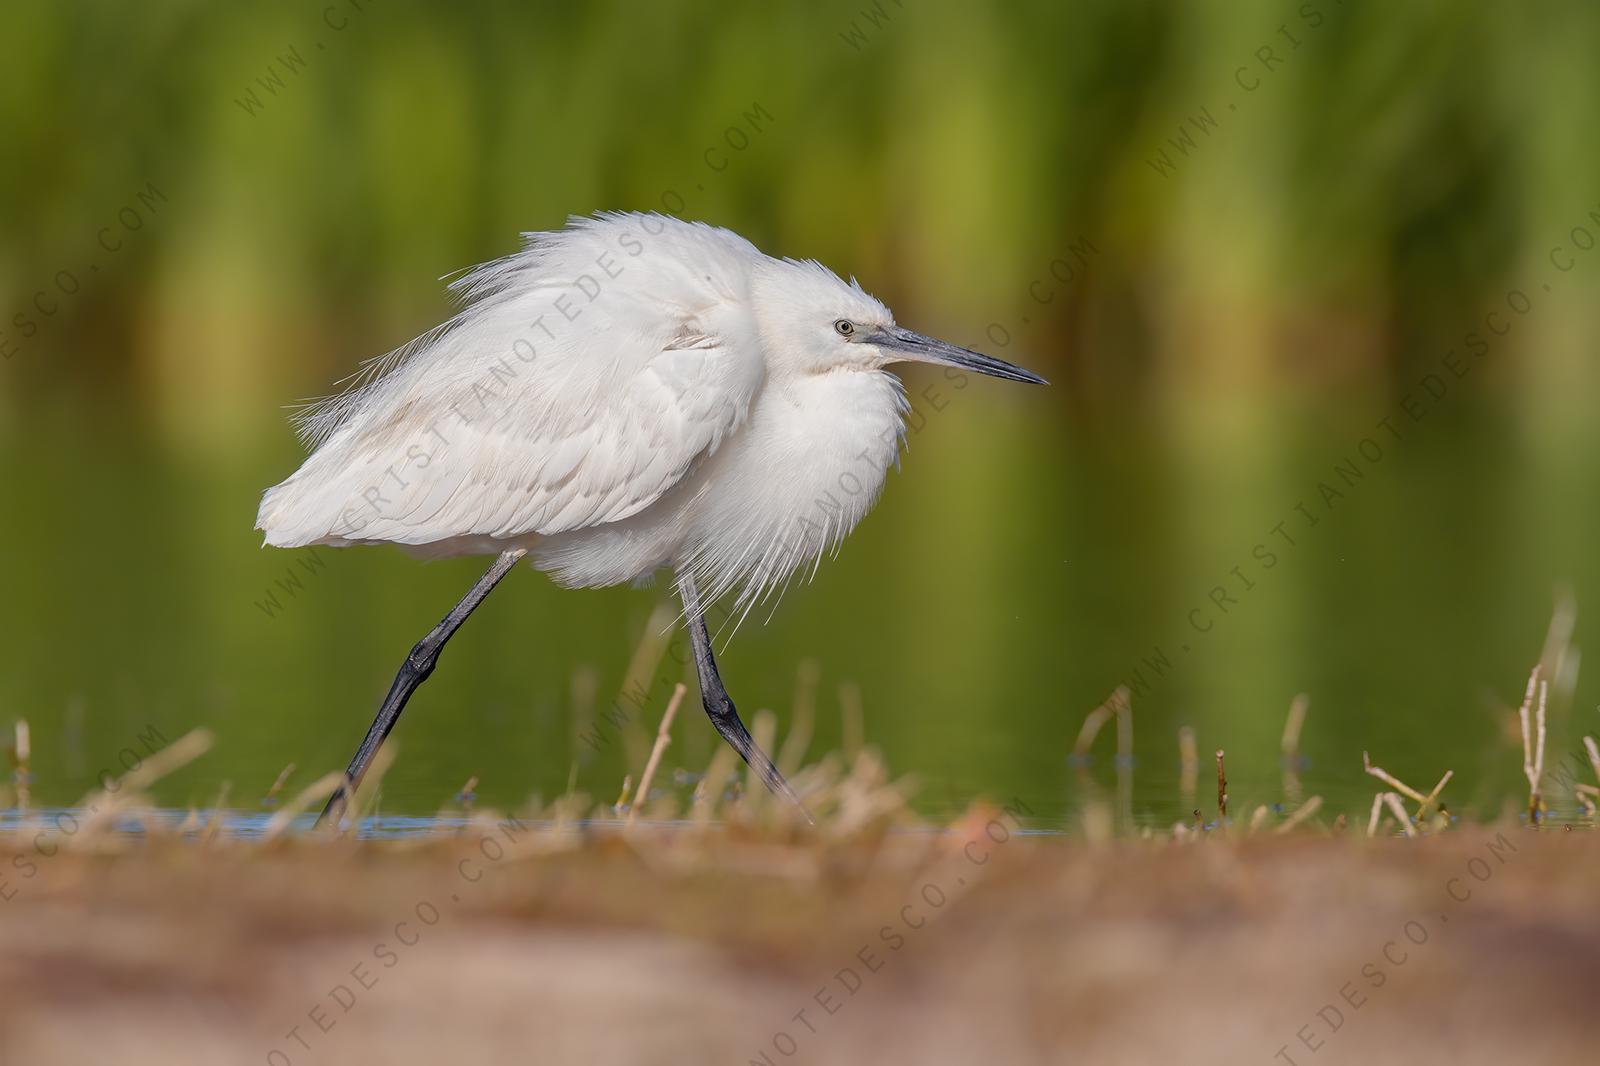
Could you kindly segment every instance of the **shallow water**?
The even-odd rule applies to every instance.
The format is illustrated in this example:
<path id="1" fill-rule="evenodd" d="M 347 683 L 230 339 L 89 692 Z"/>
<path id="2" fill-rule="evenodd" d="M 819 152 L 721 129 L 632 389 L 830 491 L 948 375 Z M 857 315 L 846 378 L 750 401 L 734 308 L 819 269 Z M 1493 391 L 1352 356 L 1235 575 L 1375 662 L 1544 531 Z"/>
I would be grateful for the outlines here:
<path id="1" fill-rule="evenodd" d="M 298 815 L 282 828 L 272 826 L 273 812 L 220 808 L 199 811 L 149 807 L 96 828 L 97 833 L 109 832 L 136 839 L 158 829 L 167 832 L 181 830 L 190 838 L 212 835 L 241 842 L 260 841 L 275 833 L 302 834 L 315 830 L 315 812 Z M 53 857 L 89 824 L 93 813 L 84 807 L 0 810 L 0 838 L 11 835 L 31 844 L 39 855 Z M 345 830 L 361 840 L 386 841 L 437 839 L 465 833 L 474 822 L 466 816 L 441 814 L 429 816 L 382 814 L 365 817 Z M 596 835 L 629 831 L 667 832 L 695 830 L 697 824 L 687 819 L 640 819 L 631 824 L 620 814 L 615 818 L 591 817 L 564 822 L 563 828 Z M 1547 831 L 1600 831 L 1600 823 L 1577 808 L 1560 808 L 1543 815 L 1532 828 Z M 1075 835 L 1075 827 L 1055 822 L 1016 825 L 1008 835 L 1027 838 L 1061 838 Z M 1188 825 L 1203 834 L 1244 831 L 1248 818 L 1210 819 Z M 539 832 L 557 827 L 554 821 L 516 816 L 519 831 Z M 930 826 L 891 829 L 893 835 L 955 832 Z M 1293 811 L 1292 807 L 1273 803 L 1267 831 Z M 1405 835 L 1392 821 L 1384 820 L 1380 833 L 1396 837 Z M 1451 828 L 1460 823 L 1460 817 L 1451 817 Z M 1529 825 L 1525 814 L 1517 819 L 1524 826 Z M 1357 825 L 1351 832 L 1365 832 Z"/>
<path id="2" fill-rule="evenodd" d="M 203 831 L 214 831 L 221 835 L 242 840 L 257 840 L 268 836 L 274 812 L 223 808 L 196 810 L 165 808 L 147 808 L 118 817 L 110 824 L 96 829 L 131 836 L 143 835 L 155 828 L 170 831 L 189 826 L 188 831 L 197 836 Z M 0 812 L 0 834 L 37 835 L 47 850 L 58 840 L 67 841 L 78 835 L 94 816 L 94 811 L 81 806 L 19 810 L 14 808 Z M 402 839 L 428 837 L 459 832 L 470 823 L 466 816 L 414 816 L 385 814 L 365 818 L 355 827 L 356 835 L 364 839 Z M 315 811 L 294 817 L 284 831 L 308 832 L 315 826 Z"/>
<path id="3" fill-rule="evenodd" d="M 272 826 L 273 812 L 223 808 L 188 810 L 168 808 L 147 808 L 117 817 L 113 823 L 96 829 L 136 838 L 157 829 L 168 831 L 182 830 L 197 838 L 203 831 L 243 841 L 260 840 L 275 832 L 306 833 L 315 828 L 316 812 L 298 814 L 282 829 Z M 15 808 L 0 811 L 0 835 L 13 834 L 26 839 L 31 833 L 44 852 L 52 852 L 57 842 L 69 842 L 92 820 L 94 812 L 86 807 L 64 807 L 20 810 Z M 377 840 L 421 839 L 460 834 L 475 823 L 466 814 L 441 814 L 429 816 L 378 814 L 362 818 L 347 829 L 360 839 Z M 613 818 L 590 817 L 561 822 L 564 828 L 593 833 L 619 832 L 627 828 L 666 832 L 696 828 L 696 823 L 687 819 L 638 819 L 631 824 L 622 813 Z M 536 832 L 558 827 L 552 820 L 496 814 L 499 825 L 514 816 L 518 831 Z M 1011 831 L 1020 836 L 1057 836 L 1062 830 L 1052 826 L 1020 825 Z M 947 832 L 933 826 L 894 828 L 893 834 L 912 834 Z"/>
<path id="4" fill-rule="evenodd" d="M 810 586 L 793 588 L 770 623 L 748 622 L 721 656 L 729 686 L 746 714 L 771 706 L 786 729 L 804 662 L 819 670 L 813 757 L 845 742 L 842 685 L 860 694 L 866 741 L 917 782 L 916 806 L 948 818 L 979 797 L 1025 804 L 1038 826 L 1075 826 L 1100 803 L 1127 827 L 1217 819 L 1213 751 L 1226 748 L 1231 815 L 1319 794 L 1327 812 L 1363 823 L 1378 783 L 1362 774 L 1362 752 L 1423 792 L 1452 768 L 1444 798 L 1454 813 L 1491 816 L 1526 803 L 1513 706 L 1543 645 L 1558 584 L 1582 607 L 1600 602 L 1600 507 L 1595 446 L 1537 450 L 1496 436 L 1492 417 L 1443 419 L 1348 484 L 1331 471 L 1351 450 L 1351 417 L 1298 412 L 1290 419 L 1182 439 L 1132 420 L 1104 433 L 1067 423 L 1041 399 L 972 388 L 920 433 L 878 507 Z M 345 764 L 402 654 L 477 576 L 477 560 L 419 563 L 389 549 L 263 551 L 251 527 L 256 494 L 296 461 L 286 431 L 263 426 L 253 449 L 199 453 L 112 423 L 90 427 L 22 426 L 0 454 L 16 520 L 0 527 L 7 572 L 6 638 L 0 642 L 0 718 L 31 723 L 33 804 L 76 804 L 99 780 L 198 726 L 217 734 L 213 751 L 154 787 L 163 806 L 210 809 L 228 782 L 232 804 L 249 812 L 291 762 L 285 795 Z M 618 693 L 661 590 L 560 591 L 535 572 L 515 573 L 453 642 L 397 728 L 398 759 L 383 781 L 381 833 L 425 826 L 475 776 L 481 804 L 509 810 L 574 786 L 608 802 L 640 765 L 672 684 L 687 675 L 670 646 L 639 710 L 589 745 L 580 738 Z M 1547 766 L 1581 755 L 1580 736 L 1600 731 L 1600 687 L 1579 673 L 1574 653 L 1552 689 Z M 1116 765 L 1117 726 L 1108 723 L 1086 761 L 1068 758 L 1085 714 L 1121 683 L 1132 686 L 1131 761 Z M 661 774 L 696 775 L 720 743 L 695 705 L 692 686 Z M 1280 739 L 1291 698 L 1310 694 L 1297 791 L 1284 777 Z M 1200 760 L 1192 797 L 1181 788 L 1177 733 L 1194 728 Z M 236 815 L 240 833 L 265 815 Z M 1325 505 L 1318 484 L 1343 486 Z M 59 443 L 29 452 L 28 438 Z"/>

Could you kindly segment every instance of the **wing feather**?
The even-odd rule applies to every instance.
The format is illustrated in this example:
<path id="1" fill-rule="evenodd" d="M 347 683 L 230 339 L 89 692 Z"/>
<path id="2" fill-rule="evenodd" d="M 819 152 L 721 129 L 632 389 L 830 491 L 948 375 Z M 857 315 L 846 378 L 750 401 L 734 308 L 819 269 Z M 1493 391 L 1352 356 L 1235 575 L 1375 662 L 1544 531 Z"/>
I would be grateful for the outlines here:
<path id="1" fill-rule="evenodd" d="M 272 545 L 382 541 L 419 545 L 466 537 L 512 538 L 561 533 L 627 519 L 659 500 L 742 424 L 765 371 L 746 296 L 752 246 L 729 232 L 655 216 L 619 215 L 579 221 L 557 234 L 530 235 L 526 251 L 479 267 L 454 285 L 473 301 L 454 318 L 382 362 L 381 370 L 301 419 L 317 448 L 295 474 L 265 494 L 257 522 Z"/>

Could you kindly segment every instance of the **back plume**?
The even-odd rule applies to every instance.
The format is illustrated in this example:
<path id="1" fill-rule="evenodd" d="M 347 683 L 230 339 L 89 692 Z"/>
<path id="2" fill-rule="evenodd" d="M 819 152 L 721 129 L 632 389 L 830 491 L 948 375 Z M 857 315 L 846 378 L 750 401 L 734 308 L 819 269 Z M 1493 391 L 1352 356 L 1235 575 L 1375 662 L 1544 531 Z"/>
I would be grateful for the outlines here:
<path id="1" fill-rule="evenodd" d="M 654 214 L 606 213 L 572 220 L 563 231 L 526 234 L 524 250 L 469 270 L 450 286 L 464 305 L 455 316 L 389 355 L 371 362 L 337 395 L 308 406 L 295 420 L 312 453 L 292 476 L 263 494 L 256 525 L 271 546 L 392 542 L 438 554 L 491 550 L 507 540 L 555 534 L 626 519 L 656 501 L 743 423 L 764 375 L 758 332 L 750 311 L 750 278 L 761 252 L 731 231 Z"/>

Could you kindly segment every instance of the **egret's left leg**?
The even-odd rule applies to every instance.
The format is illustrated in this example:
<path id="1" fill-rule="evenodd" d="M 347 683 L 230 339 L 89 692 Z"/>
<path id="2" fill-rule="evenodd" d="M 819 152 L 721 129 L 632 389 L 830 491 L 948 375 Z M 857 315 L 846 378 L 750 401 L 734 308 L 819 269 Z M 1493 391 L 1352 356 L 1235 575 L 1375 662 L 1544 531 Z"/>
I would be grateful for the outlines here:
<path id="1" fill-rule="evenodd" d="M 811 822 L 809 813 L 770 759 L 749 734 L 721 680 L 714 657 L 707 628 L 692 577 L 686 573 L 679 573 L 679 589 L 685 608 L 687 624 L 695 657 L 698 678 L 705 710 L 719 733 L 761 777 L 771 792 L 787 798 Z"/>
<path id="2" fill-rule="evenodd" d="M 391 731 L 412 694 L 431 674 L 447 641 L 526 553 L 526 549 L 518 548 L 503 552 L 460 602 L 423 638 L 413 647 L 401 667 L 375 718 L 345 774 L 343 779 L 315 823 L 319 827 L 330 822 L 337 825 L 378 750 Z"/>

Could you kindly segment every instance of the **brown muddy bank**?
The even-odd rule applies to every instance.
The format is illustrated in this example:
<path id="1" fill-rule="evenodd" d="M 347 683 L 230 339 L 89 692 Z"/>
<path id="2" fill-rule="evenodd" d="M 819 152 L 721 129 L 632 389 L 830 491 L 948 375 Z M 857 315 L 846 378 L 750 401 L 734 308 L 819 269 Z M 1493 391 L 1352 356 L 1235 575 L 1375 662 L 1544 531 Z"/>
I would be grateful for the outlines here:
<path id="1" fill-rule="evenodd" d="M 497 830 L 480 839 L 432 839 L 417 844 L 287 841 L 272 844 L 151 842 L 45 858 L 0 907 L 0 1061 L 11 1063 L 638 1063 L 727 1062 L 1472 1063 L 1593 1061 L 1592 996 L 1600 983 L 1600 838 L 1588 832 L 1469 829 L 1413 840 L 1304 835 L 1089 845 L 1061 838 L 1023 836 L 977 822 L 955 834 L 900 833 L 821 843 L 734 829 L 581 836 Z M 7 870 L 24 844 L 8 837 Z"/>

